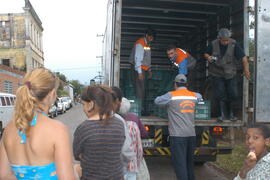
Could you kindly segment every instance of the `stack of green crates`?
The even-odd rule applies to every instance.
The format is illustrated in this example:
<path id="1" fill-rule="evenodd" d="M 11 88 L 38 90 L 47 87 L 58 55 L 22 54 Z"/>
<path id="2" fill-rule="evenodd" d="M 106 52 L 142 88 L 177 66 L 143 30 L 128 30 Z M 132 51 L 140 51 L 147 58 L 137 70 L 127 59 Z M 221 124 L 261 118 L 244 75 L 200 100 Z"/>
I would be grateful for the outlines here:
<path id="1" fill-rule="evenodd" d="M 132 71 L 131 71 L 128 69 L 121 69 L 120 74 L 120 87 L 124 95 L 127 99 L 135 99 L 136 97 L 133 83 L 132 76 Z"/>
<path id="2" fill-rule="evenodd" d="M 148 73 L 146 73 L 145 90 L 145 97 L 144 101 L 145 109 L 149 115 L 153 115 L 158 116 L 162 118 L 167 118 L 167 112 L 166 108 L 156 106 L 154 103 L 155 98 L 168 92 L 169 91 L 173 90 L 173 81 L 178 72 L 176 70 L 175 72 L 171 70 L 162 70 L 152 69 L 152 78 L 150 79 L 147 78 Z M 120 88 L 122 89 L 124 96 L 128 99 L 132 101 L 131 104 L 131 111 L 135 113 L 139 116 L 141 116 L 141 109 L 140 104 L 136 98 L 136 96 L 134 86 L 134 79 L 132 78 L 133 72 L 129 69 L 121 69 L 120 74 Z"/>
<path id="3" fill-rule="evenodd" d="M 195 119 L 200 120 L 209 120 L 211 117 L 211 104 L 209 100 L 205 100 L 205 101 L 197 103 L 195 109 Z"/>
<path id="4" fill-rule="evenodd" d="M 159 107 L 159 117 L 166 119 L 168 118 L 167 109 L 166 107 Z"/>

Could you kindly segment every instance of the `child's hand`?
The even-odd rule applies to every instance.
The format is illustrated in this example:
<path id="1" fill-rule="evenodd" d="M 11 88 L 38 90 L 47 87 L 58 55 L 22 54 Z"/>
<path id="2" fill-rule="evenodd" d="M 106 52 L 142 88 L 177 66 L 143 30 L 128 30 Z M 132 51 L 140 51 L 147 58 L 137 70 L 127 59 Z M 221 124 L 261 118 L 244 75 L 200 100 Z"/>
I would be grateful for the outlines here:
<path id="1" fill-rule="evenodd" d="M 257 162 L 257 160 L 256 155 L 254 151 L 251 151 L 247 156 L 246 161 L 245 159 L 243 167 L 240 171 L 239 176 L 244 179 L 245 179 L 248 172 L 253 168 L 254 168 Z"/>

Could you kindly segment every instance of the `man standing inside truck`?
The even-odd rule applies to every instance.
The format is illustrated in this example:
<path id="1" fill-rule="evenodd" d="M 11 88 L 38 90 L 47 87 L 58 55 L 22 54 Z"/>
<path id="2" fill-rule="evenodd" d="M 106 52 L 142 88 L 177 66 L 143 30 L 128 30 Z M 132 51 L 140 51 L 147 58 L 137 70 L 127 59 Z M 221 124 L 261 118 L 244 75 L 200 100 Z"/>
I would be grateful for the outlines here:
<path id="1" fill-rule="evenodd" d="M 168 115 L 169 119 L 169 126 L 168 126 L 170 137 L 170 145 L 172 160 L 176 175 L 178 180 L 194 180 L 194 159 L 193 161 L 194 150 L 196 146 L 196 139 L 194 117 L 195 109 L 195 105 L 198 100 L 202 98 L 201 94 L 187 90 L 186 86 L 187 84 L 187 80 L 186 76 L 182 74 L 178 74 L 175 78 L 174 83 L 175 91 L 169 92 L 155 99 L 155 104 L 162 106 L 167 106 Z"/>
<path id="2" fill-rule="evenodd" d="M 187 75 L 188 73 L 188 69 L 187 64 L 188 66 L 188 60 L 189 54 L 187 52 L 180 48 L 176 48 L 176 46 L 174 45 L 169 45 L 167 49 L 167 53 L 168 57 L 171 62 L 172 63 L 177 67 L 178 67 L 179 74 L 182 74 Z"/>
<path id="3" fill-rule="evenodd" d="M 237 73 L 237 66 L 236 64 L 237 60 L 241 59 L 243 64 L 243 71 L 245 76 L 249 81 L 250 77 L 249 66 L 247 57 L 245 55 L 243 50 L 235 40 L 231 38 L 231 33 L 227 28 L 223 28 L 219 30 L 217 39 L 211 42 L 211 43 L 208 47 L 206 52 L 204 56 L 209 63 L 209 74 L 213 80 L 213 84 L 215 91 L 215 96 L 219 102 L 221 115 L 218 117 L 218 121 L 222 122 L 223 120 L 228 119 L 232 121 L 236 121 L 237 119 L 233 113 L 233 106 L 232 102 L 236 100 L 238 96 L 237 81 L 236 77 Z"/>
<path id="4" fill-rule="evenodd" d="M 148 29 L 145 33 L 144 37 L 142 37 L 136 41 L 131 53 L 129 60 L 130 62 L 134 67 L 134 78 L 135 76 L 134 86 L 136 94 L 136 96 L 141 102 L 141 106 L 143 114 L 144 112 L 144 106 L 145 86 L 144 87 L 146 72 L 148 73 L 148 78 L 152 78 L 151 67 L 151 43 L 154 39 L 156 34 L 154 30 L 150 29 Z"/>

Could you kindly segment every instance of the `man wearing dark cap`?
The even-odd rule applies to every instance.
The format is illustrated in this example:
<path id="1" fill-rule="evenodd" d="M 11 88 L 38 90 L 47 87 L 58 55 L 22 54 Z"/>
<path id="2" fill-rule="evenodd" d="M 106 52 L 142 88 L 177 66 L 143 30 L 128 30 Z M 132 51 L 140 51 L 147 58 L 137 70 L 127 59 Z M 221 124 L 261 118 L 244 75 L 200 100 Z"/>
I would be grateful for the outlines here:
<path id="1" fill-rule="evenodd" d="M 144 84 L 145 78 L 145 73 L 148 72 L 148 77 L 150 78 L 152 77 L 151 68 L 151 43 L 154 39 L 156 34 L 154 30 L 150 29 L 148 29 L 145 33 L 144 37 L 142 37 L 136 41 L 134 46 L 133 47 L 131 54 L 129 58 L 130 63 L 134 66 L 134 74 L 135 80 L 134 84 L 136 95 L 137 98 L 141 100 L 142 104 L 142 111 L 144 111 L 144 105 L 143 100 L 144 102 L 145 90 Z"/>
<path id="2" fill-rule="evenodd" d="M 178 74 L 175 78 L 174 83 L 175 91 L 172 91 L 160 96 L 155 99 L 155 104 L 161 106 L 166 106 L 167 108 L 169 120 L 170 147 L 171 148 L 172 160 L 176 175 L 178 180 L 195 180 L 194 174 L 193 159 L 194 150 L 196 146 L 196 139 L 194 119 L 195 105 L 198 100 L 202 98 L 201 94 L 190 91 L 186 88 L 187 84 L 187 80 L 186 76 L 182 74 Z"/>
<path id="3" fill-rule="evenodd" d="M 243 71 L 245 76 L 249 81 L 250 77 L 249 66 L 247 57 L 245 55 L 243 50 L 235 40 L 231 38 L 231 32 L 225 28 L 221 28 L 218 33 L 218 38 L 211 43 L 208 48 L 204 56 L 209 63 L 209 74 L 212 78 L 215 89 L 215 96 L 219 102 L 221 115 L 218 117 L 218 121 L 222 121 L 226 119 L 233 121 L 237 120 L 233 113 L 233 107 L 232 103 L 237 99 L 238 95 L 237 81 L 236 77 L 237 73 L 237 64 L 236 66 L 238 60 L 242 60 L 243 66 Z M 229 111 L 227 114 L 227 105 Z"/>

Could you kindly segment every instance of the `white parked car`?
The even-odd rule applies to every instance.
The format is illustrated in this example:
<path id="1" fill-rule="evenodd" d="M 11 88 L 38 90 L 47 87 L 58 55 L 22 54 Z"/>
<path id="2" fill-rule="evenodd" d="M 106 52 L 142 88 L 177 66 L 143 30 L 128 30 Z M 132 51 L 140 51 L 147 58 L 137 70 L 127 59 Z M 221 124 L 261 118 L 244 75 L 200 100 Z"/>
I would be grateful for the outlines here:
<path id="1" fill-rule="evenodd" d="M 14 107 L 16 96 L 12 94 L 4 93 L 0 93 L 0 124 L 2 121 L 2 128 L 6 127 L 6 126 L 11 119 L 12 119 Z M 1 132 L 3 130 L 1 129 L 0 129 Z"/>
<path id="2" fill-rule="evenodd" d="M 66 110 L 70 109 L 71 105 L 70 101 L 69 101 L 68 97 L 61 97 L 60 100 L 61 98 L 65 106 Z"/>
<path id="3" fill-rule="evenodd" d="M 58 98 L 56 99 L 57 111 L 61 113 L 62 113 L 62 114 L 66 112 L 66 105 L 64 103 L 62 98 Z"/>
<path id="4" fill-rule="evenodd" d="M 73 106 L 72 101 L 73 100 L 69 97 L 67 97 L 67 99 L 70 105 L 70 108 Z"/>
<path id="5" fill-rule="evenodd" d="M 54 103 L 50 108 L 48 113 L 49 117 L 53 118 L 56 117 L 57 117 L 58 113 L 57 107 Z"/>

